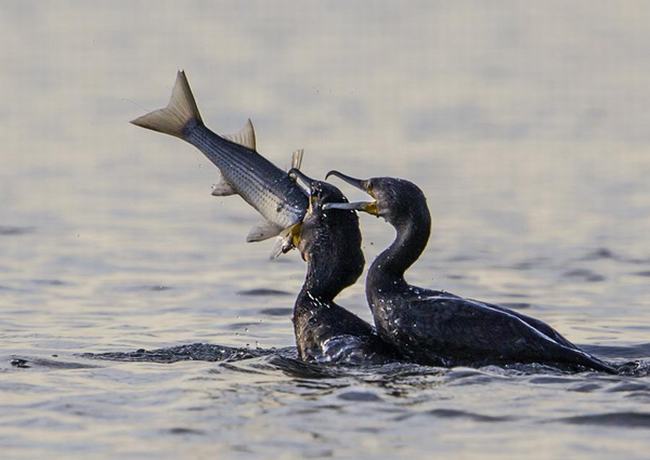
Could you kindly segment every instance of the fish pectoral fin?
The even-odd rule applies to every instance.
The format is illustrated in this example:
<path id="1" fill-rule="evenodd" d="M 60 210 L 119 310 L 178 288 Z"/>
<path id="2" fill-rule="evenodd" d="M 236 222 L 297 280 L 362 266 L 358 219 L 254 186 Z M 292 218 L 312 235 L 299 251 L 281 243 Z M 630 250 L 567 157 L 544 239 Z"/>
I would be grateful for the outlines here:
<path id="1" fill-rule="evenodd" d="M 289 246 L 286 237 L 278 236 L 275 241 L 272 249 L 270 255 L 270 259 L 277 259 L 281 255 L 287 252 L 293 248 L 293 246 Z"/>
<path id="2" fill-rule="evenodd" d="M 248 119 L 246 123 L 242 129 L 238 132 L 233 134 L 225 135 L 220 136 L 235 143 L 243 146 L 256 152 L 256 138 L 254 128 L 250 119 Z"/>
<path id="3" fill-rule="evenodd" d="M 302 223 L 298 223 L 282 231 L 278 236 L 275 242 L 270 255 L 270 259 L 276 259 L 282 254 L 289 252 L 292 249 L 298 246 L 300 239 L 301 229 Z"/>
<path id="4" fill-rule="evenodd" d="M 274 223 L 267 221 L 263 221 L 253 227 L 249 232 L 246 238 L 246 242 L 256 242 L 261 241 L 277 236 L 282 233 L 282 228 Z"/>
<path id="5" fill-rule="evenodd" d="M 288 169 L 289 171 L 292 169 L 300 169 L 302 162 L 304 153 L 304 149 L 297 149 L 292 153 L 291 160 L 291 165 Z"/>
<path id="6" fill-rule="evenodd" d="M 226 196 L 230 196 L 238 193 L 227 181 L 226 181 L 224 177 L 220 175 L 218 180 L 212 187 L 212 191 L 211 196 L 217 196 L 221 197 Z"/>

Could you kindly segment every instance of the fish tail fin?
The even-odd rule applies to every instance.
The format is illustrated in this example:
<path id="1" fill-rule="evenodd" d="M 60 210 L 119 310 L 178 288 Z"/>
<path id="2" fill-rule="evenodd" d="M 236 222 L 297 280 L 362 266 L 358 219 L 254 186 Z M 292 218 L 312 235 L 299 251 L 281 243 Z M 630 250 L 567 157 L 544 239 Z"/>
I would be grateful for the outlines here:
<path id="1" fill-rule="evenodd" d="M 168 105 L 164 108 L 153 111 L 131 121 L 132 124 L 149 129 L 178 137 L 183 137 L 183 130 L 187 125 L 191 121 L 202 124 L 203 122 L 184 71 L 178 71 L 176 81 Z"/>

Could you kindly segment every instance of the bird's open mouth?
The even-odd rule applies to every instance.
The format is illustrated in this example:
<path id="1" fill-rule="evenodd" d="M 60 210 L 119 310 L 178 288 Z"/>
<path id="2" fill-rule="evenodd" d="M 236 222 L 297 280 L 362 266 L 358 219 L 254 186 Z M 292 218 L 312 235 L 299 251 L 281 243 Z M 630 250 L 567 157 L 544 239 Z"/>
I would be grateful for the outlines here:
<path id="1" fill-rule="evenodd" d="M 329 203 L 324 205 L 322 209 L 333 209 L 356 210 L 365 212 L 373 215 L 378 216 L 378 210 L 376 198 L 374 201 L 363 201 L 348 203 Z M 344 174 L 336 170 L 332 170 L 327 173 L 325 178 L 332 176 L 338 177 L 347 183 L 365 192 L 375 198 L 372 188 L 368 180 L 358 179 Z"/>
<path id="2" fill-rule="evenodd" d="M 377 203 L 376 201 L 367 202 L 361 201 L 362 202 L 342 203 L 327 203 L 323 205 L 323 210 L 334 209 L 353 210 L 362 211 L 373 215 L 378 216 Z"/>

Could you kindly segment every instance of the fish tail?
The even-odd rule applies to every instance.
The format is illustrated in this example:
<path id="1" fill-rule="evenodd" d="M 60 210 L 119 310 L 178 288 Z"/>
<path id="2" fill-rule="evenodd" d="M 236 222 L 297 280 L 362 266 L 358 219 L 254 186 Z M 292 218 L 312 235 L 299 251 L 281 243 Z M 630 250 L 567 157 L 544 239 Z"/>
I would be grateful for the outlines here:
<path id="1" fill-rule="evenodd" d="M 202 124 L 203 122 L 184 71 L 178 71 L 176 81 L 168 105 L 164 108 L 153 111 L 131 121 L 131 123 L 141 127 L 149 129 L 182 138 L 184 128 L 191 122 Z"/>

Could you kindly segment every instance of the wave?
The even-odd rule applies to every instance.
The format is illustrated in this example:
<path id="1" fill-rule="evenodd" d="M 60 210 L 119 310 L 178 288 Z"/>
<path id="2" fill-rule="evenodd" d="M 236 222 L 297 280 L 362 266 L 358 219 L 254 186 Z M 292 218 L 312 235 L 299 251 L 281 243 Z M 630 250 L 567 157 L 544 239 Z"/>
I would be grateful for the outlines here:
<path id="1" fill-rule="evenodd" d="M 298 378 L 333 378 L 345 376 L 355 376 L 365 379 L 403 379 L 411 377 L 445 375 L 448 382 L 459 384 L 477 384 L 488 379 L 522 376 L 538 376 L 539 383 L 545 383 L 541 379 L 557 376 L 568 376 L 576 373 L 547 365 L 533 364 L 514 364 L 503 366 L 490 365 L 477 368 L 466 367 L 442 368 L 421 365 L 405 362 L 395 362 L 378 365 L 332 365 L 302 362 L 299 358 L 295 347 L 269 348 L 234 347 L 202 343 L 195 343 L 151 350 L 141 349 L 124 352 L 85 353 L 74 356 L 86 359 L 128 362 L 146 362 L 164 364 L 170 364 L 182 361 L 196 361 L 219 362 L 231 364 L 259 358 L 265 358 L 256 365 L 281 371 L 288 375 Z M 627 347 L 599 346 L 583 346 L 586 350 L 597 355 L 612 358 L 628 358 L 643 356 L 650 356 L 650 343 Z M 15 368 L 25 368 L 33 366 L 55 368 L 92 366 L 85 362 L 65 362 L 53 359 L 33 358 L 13 355 L 10 364 Z M 615 363 L 622 376 L 642 377 L 650 375 L 650 360 L 635 360 L 637 361 Z M 244 367 L 238 365 L 231 367 L 233 371 L 245 371 Z M 578 375 L 600 375 L 591 370 Z"/>
<path id="2" fill-rule="evenodd" d="M 650 413 L 642 412 L 614 412 L 610 413 L 592 414 L 554 419 L 561 422 L 579 425 L 592 425 L 607 426 L 641 428 L 650 428 Z"/>

